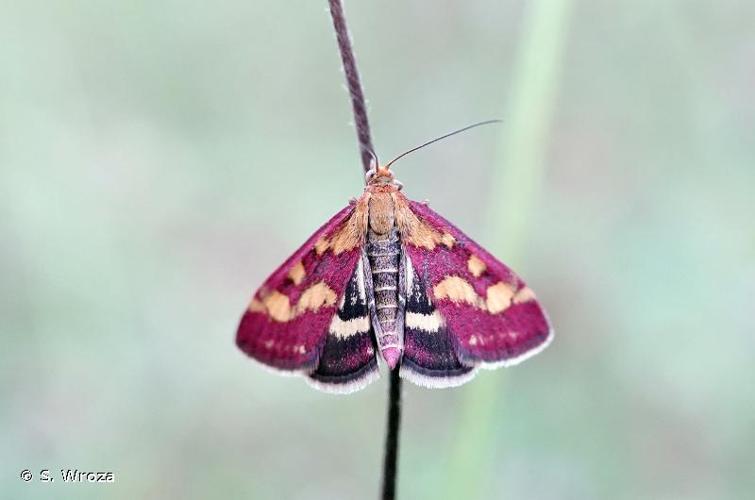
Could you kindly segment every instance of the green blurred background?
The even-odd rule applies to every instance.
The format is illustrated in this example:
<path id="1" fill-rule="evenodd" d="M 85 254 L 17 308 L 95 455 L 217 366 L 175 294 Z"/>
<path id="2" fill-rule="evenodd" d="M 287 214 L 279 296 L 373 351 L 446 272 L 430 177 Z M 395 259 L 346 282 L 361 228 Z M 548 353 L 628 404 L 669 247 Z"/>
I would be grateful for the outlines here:
<path id="1" fill-rule="evenodd" d="M 0 498 L 121 499 L 148 498 L 375 499 L 379 488 L 387 379 L 349 397 L 336 397 L 313 391 L 301 379 L 277 377 L 244 357 L 232 344 L 237 322 L 252 292 L 310 233 L 363 188 L 351 118 L 326 2 L 227 1 L 30 1 L 0 3 L 0 392 Z M 347 2 L 347 10 L 370 109 L 375 145 L 383 158 L 470 122 L 499 116 L 506 123 L 455 137 L 405 159 L 395 167 L 409 197 L 423 199 L 520 272 L 541 297 L 557 330 L 555 342 L 543 354 L 515 368 L 484 373 L 463 388 L 441 391 L 405 385 L 399 492 L 402 498 L 567 499 L 745 499 L 755 489 L 755 385 L 753 381 L 755 268 L 755 3 L 746 1 L 384 0 Z M 115 472 L 115 484 L 63 484 L 59 468 Z M 52 469 L 56 483 L 21 482 L 19 471 Z"/>

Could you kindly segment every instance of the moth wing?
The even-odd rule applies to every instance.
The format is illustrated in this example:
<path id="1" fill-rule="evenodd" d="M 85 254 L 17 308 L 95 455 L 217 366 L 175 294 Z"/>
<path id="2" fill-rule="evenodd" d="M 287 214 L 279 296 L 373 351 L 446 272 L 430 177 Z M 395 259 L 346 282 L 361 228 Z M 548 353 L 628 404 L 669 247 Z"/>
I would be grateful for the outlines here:
<path id="1" fill-rule="evenodd" d="M 370 369 L 353 363 L 348 366 L 361 368 L 360 374 L 348 373 L 348 367 L 335 367 L 332 361 L 335 351 L 349 353 L 355 345 L 362 349 L 356 357 L 369 358 L 369 350 L 353 338 L 348 346 L 343 346 L 328 333 L 338 317 L 348 286 L 361 271 L 360 258 L 367 222 L 366 200 L 359 200 L 350 204 L 335 215 L 312 235 L 307 241 L 266 280 L 256 293 L 242 317 L 237 331 L 236 342 L 239 348 L 254 359 L 278 370 L 299 372 L 312 377 L 318 387 L 325 389 L 330 385 L 349 382 L 353 388 L 357 380 L 371 375 Z M 357 309 L 352 309 L 350 314 L 357 314 Z"/>
<path id="2" fill-rule="evenodd" d="M 458 386 L 473 378 L 476 372 L 476 367 L 463 364 L 457 356 L 453 336 L 440 312 L 428 297 L 428 285 L 424 276 L 418 273 L 410 258 L 404 254 L 406 297 L 404 327 L 404 350 L 400 370 L 400 376 L 420 386 L 438 388 Z"/>
<path id="3" fill-rule="evenodd" d="M 514 272 L 425 204 L 404 199 L 411 215 L 404 213 L 403 217 L 414 217 L 410 224 L 404 223 L 406 234 L 402 235 L 407 255 L 414 267 L 415 280 L 424 284 L 425 292 L 438 313 L 442 324 L 446 330 L 455 355 L 462 366 L 491 368 L 514 365 L 541 351 L 551 342 L 553 333 L 545 312 L 532 291 Z"/>
<path id="4" fill-rule="evenodd" d="M 332 318 L 329 324 L 324 345 L 321 352 L 317 369 L 308 376 L 311 385 L 326 392 L 343 393 L 350 393 L 361 389 L 379 377 L 376 353 L 375 337 L 371 321 L 365 282 L 365 273 L 361 257 L 341 299 L 337 312 Z"/>

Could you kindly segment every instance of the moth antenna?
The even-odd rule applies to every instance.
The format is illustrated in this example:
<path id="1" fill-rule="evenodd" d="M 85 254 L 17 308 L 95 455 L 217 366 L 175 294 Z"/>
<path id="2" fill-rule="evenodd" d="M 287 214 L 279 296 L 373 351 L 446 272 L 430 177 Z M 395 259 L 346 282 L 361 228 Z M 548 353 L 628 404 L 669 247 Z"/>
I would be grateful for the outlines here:
<path id="1" fill-rule="evenodd" d="M 399 155 L 386 164 L 384 168 L 388 168 L 396 161 L 405 156 L 429 145 L 452 136 L 480 126 L 496 123 L 501 123 L 503 120 L 497 119 L 478 122 L 467 126 L 431 140 L 409 150 Z"/>

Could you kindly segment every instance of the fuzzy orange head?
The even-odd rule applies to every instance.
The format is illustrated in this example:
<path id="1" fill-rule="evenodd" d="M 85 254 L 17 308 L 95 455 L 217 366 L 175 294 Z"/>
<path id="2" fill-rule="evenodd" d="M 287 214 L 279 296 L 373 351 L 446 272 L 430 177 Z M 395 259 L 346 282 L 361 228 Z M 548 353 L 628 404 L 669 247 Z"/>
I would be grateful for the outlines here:
<path id="1" fill-rule="evenodd" d="M 392 187 L 395 190 L 400 190 L 402 186 L 400 182 L 396 180 L 393 173 L 387 165 L 383 166 L 376 163 L 366 174 L 366 180 L 368 189 Z"/>
<path id="2" fill-rule="evenodd" d="M 385 177 L 389 179 L 393 179 L 393 174 L 390 170 L 388 166 L 378 166 L 375 175 L 375 177 Z"/>

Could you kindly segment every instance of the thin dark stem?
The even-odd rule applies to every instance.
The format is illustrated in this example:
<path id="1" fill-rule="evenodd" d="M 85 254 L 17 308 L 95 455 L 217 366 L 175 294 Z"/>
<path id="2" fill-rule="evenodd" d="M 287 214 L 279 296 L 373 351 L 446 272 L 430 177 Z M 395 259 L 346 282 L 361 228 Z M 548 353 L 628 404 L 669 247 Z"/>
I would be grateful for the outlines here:
<path id="1" fill-rule="evenodd" d="M 356 130 L 360 149 L 363 168 L 366 173 L 370 169 L 374 156 L 365 100 L 343 10 L 341 0 L 329 0 L 331 14 L 351 99 Z M 396 493 L 396 485 L 400 419 L 401 381 L 398 368 L 394 368 L 390 375 L 389 394 L 382 491 L 382 499 L 387 500 L 394 500 Z"/>
<path id="2" fill-rule="evenodd" d="M 389 398 L 388 419 L 385 446 L 384 470 L 382 496 L 383 500 L 393 500 L 396 495 L 397 463 L 399 442 L 399 428 L 401 412 L 401 380 L 398 367 L 392 370 L 390 375 Z"/>
<path id="3" fill-rule="evenodd" d="M 355 124 L 363 168 L 366 173 L 370 169 L 373 149 L 365 100 L 353 50 L 351 43 L 341 0 L 329 0 L 330 9 L 345 76 L 351 99 Z"/>

